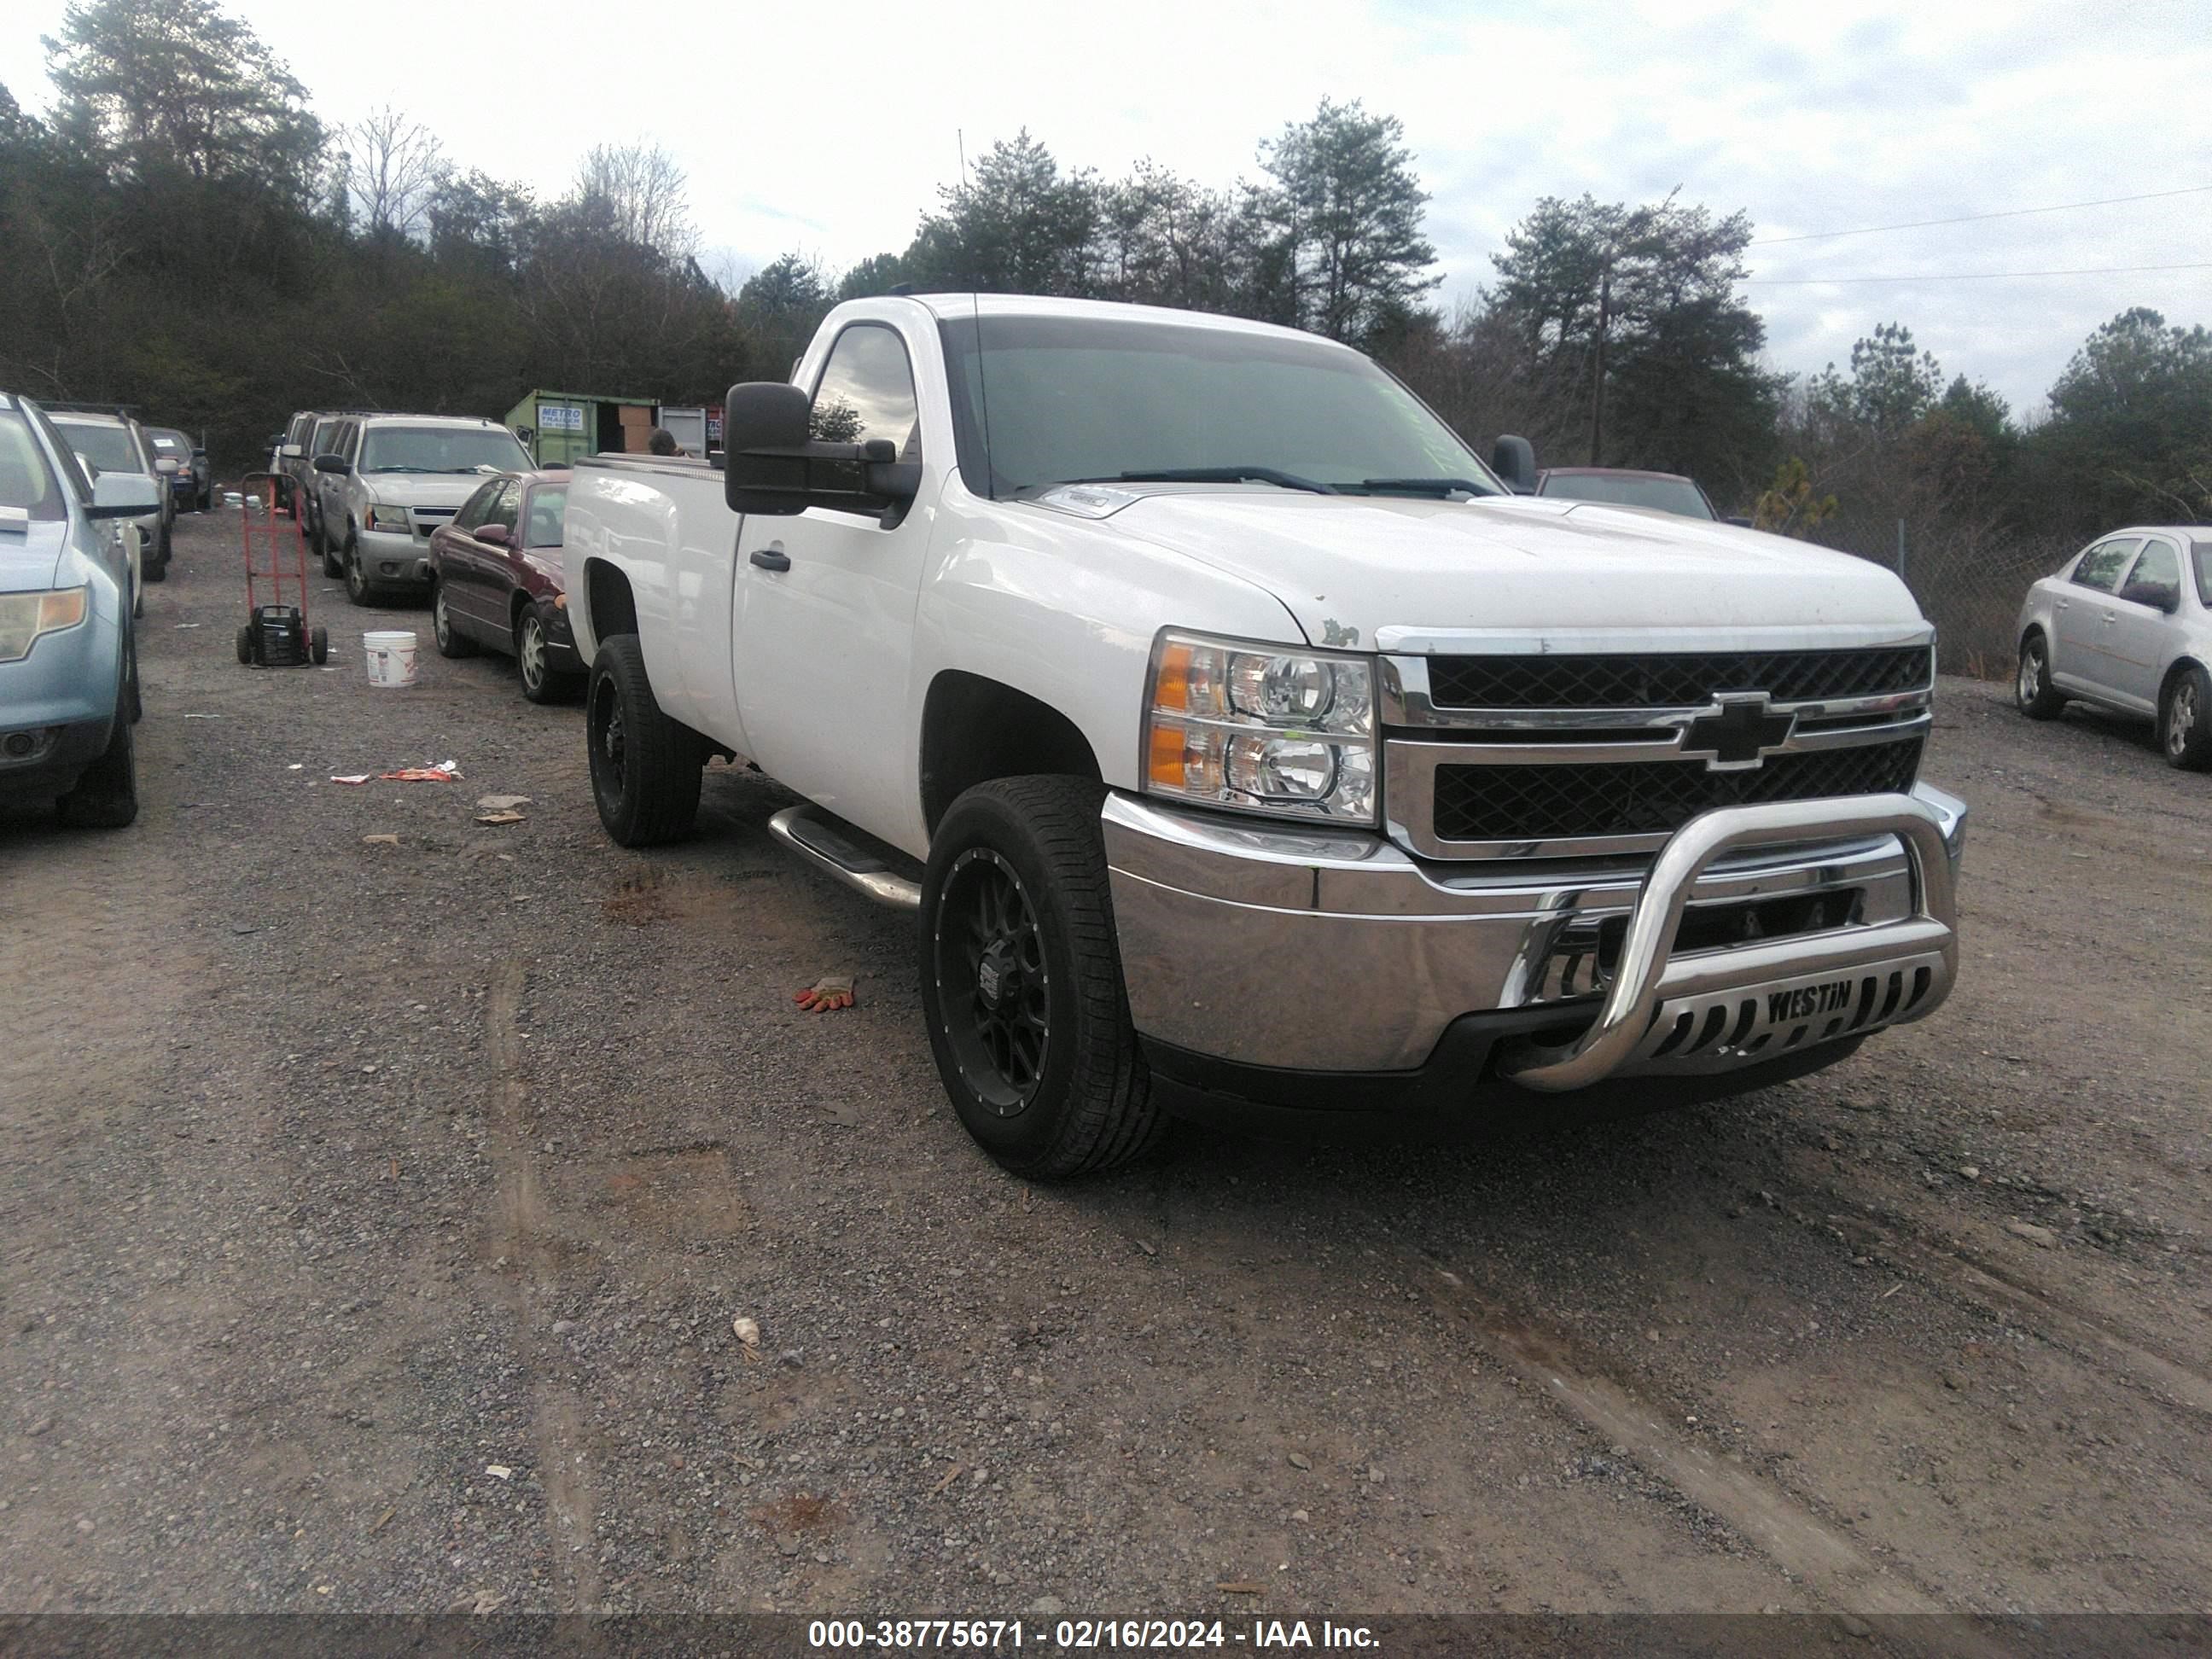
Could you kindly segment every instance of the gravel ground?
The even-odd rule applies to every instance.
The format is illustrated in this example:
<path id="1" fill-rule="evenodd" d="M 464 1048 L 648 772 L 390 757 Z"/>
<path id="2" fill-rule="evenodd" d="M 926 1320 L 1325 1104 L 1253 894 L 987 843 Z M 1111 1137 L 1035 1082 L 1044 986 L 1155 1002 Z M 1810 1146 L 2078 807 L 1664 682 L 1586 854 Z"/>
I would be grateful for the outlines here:
<path id="1" fill-rule="evenodd" d="M 1972 801 L 1962 985 L 1942 1012 L 1799 1085 L 1626 1126 L 1549 1123 L 1460 1147 L 1306 1148 L 1186 1133 L 1161 1162 L 1071 1189 L 1028 1188 L 975 1152 L 941 1101 L 918 1018 L 908 923 L 790 864 L 763 833 L 775 788 L 716 766 L 696 842 L 644 856 L 611 846 L 592 813 L 576 708 L 526 704 L 504 659 L 440 660 L 422 612 L 366 617 L 315 580 L 340 656 L 327 672 L 240 668 L 234 520 L 186 520 L 172 580 L 148 592 L 140 822 L 118 835 L 63 835 L 42 814 L 0 808 L 0 1611 L 757 1609 L 904 1613 L 1681 1610 L 2203 1610 L 2212 1574 L 2212 1327 L 2207 1327 L 2204 1079 L 2212 1073 L 2212 788 L 2164 769 L 2139 731 L 2084 715 L 2032 727 L 1990 686 L 1947 682 L 1928 775 Z M 398 623 L 423 636 L 422 684 L 397 693 L 364 684 L 360 629 Z M 334 787 L 330 775 L 453 758 L 465 781 Z M 859 1008 L 810 1017 L 791 994 L 829 970 L 860 975 Z M 521 824 L 477 825 L 484 793 L 530 796 Z"/>

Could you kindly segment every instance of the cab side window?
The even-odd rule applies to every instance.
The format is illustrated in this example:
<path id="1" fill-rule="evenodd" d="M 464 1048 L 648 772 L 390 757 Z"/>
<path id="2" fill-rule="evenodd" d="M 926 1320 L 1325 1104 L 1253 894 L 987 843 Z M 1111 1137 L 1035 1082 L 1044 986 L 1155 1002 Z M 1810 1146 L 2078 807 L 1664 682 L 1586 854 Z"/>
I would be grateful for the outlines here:
<path id="1" fill-rule="evenodd" d="M 2119 597 L 2130 602 L 2166 610 L 2178 607 L 2180 593 L 2181 570 L 2178 550 L 2160 538 L 2147 538 L 2142 550 L 2120 591 Z"/>
<path id="2" fill-rule="evenodd" d="M 912 368 L 903 343 L 895 330 L 883 325 L 862 323 L 846 328 L 835 343 L 817 383 L 810 415 L 810 435 L 821 441 L 861 442 L 878 439 L 890 440 L 902 461 L 921 459 L 917 400 Z"/>
<path id="3" fill-rule="evenodd" d="M 2112 538 L 2094 545 L 2081 556 L 2071 580 L 2075 584 L 2108 594 L 2116 591 L 2120 575 L 2141 544 L 2141 538 Z"/>

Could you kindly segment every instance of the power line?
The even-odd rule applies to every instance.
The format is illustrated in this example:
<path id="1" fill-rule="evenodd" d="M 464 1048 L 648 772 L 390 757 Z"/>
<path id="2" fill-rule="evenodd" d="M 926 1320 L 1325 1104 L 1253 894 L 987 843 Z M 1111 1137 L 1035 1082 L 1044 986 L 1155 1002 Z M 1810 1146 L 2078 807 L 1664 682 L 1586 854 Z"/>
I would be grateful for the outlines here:
<path id="1" fill-rule="evenodd" d="M 1744 285 L 1792 285 L 1802 286 L 1995 280 L 2039 277 L 2069 276 L 2195 270 L 2212 270 L 2212 262 L 2114 267 L 1972 273 L 1929 273 L 1859 276 L 1744 279 Z"/>
<path id="2" fill-rule="evenodd" d="M 2212 191 L 2212 185 L 2088 201 L 1886 225 L 1757 240 L 1748 245 L 1757 246 L 1867 234 L 1911 228 L 1928 228 L 2029 216 L 2157 199 Z"/>

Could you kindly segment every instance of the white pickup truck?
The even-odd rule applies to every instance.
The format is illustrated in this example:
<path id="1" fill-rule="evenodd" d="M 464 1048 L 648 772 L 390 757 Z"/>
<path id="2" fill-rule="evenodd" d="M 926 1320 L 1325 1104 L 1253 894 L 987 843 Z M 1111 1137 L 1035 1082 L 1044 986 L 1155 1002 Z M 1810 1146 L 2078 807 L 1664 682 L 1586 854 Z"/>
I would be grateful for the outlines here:
<path id="1" fill-rule="evenodd" d="M 565 552 L 576 641 L 591 670 L 586 726 L 599 813 L 618 842 L 641 846 L 689 832 L 709 757 L 748 760 L 806 800 L 770 820 L 777 837 L 866 896 L 917 909 L 921 1000 L 945 1086 L 974 1138 L 1010 1170 L 1046 1178 L 1107 1167 L 1149 1146 L 1168 1111 L 1243 1122 L 1461 1120 L 1629 1093 L 1638 1103 L 1761 1085 L 1841 1060 L 1871 1030 L 1926 1016 L 1948 995 L 1956 966 L 1954 889 L 1965 807 L 1917 780 L 1933 692 L 1932 629 L 1895 576 L 1872 563 L 1749 531 L 1600 504 L 1528 498 L 1534 459 L 1520 439 L 1500 440 L 1493 471 L 1411 393 L 1358 352 L 1299 332 L 1213 316 L 1041 298 L 925 295 L 855 301 L 831 313 L 787 384 L 741 384 L 727 395 L 725 463 L 605 455 L 576 464 Z"/>

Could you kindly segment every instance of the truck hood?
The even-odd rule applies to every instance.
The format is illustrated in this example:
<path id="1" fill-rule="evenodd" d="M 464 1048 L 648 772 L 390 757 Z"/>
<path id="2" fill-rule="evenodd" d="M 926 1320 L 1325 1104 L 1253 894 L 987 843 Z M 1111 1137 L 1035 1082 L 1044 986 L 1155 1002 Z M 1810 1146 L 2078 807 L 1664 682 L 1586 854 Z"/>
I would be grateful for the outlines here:
<path id="1" fill-rule="evenodd" d="M 459 507 L 492 474 L 472 472 L 465 474 L 366 473 L 360 475 L 362 483 L 372 500 L 380 504 L 429 507 Z"/>
<path id="2" fill-rule="evenodd" d="M 55 584 L 57 572 L 66 541 L 67 526 L 60 520 L 33 520 L 24 528 L 0 524 L 0 593 L 15 593 L 52 588 Z"/>
<path id="3" fill-rule="evenodd" d="M 1267 489 L 1121 485 L 1134 499 L 1109 513 L 1113 527 L 1237 574 L 1276 594 L 1314 643 L 1374 647 L 1380 629 L 1494 629 L 1519 631 L 1856 626 L 1909 629 L 1923 620 L 1911 593 L 1891 571 L 1855 556 L 1742 528 L 1599 504 L 1501 497 L 1459 501 L 1306 495 Z"/>

